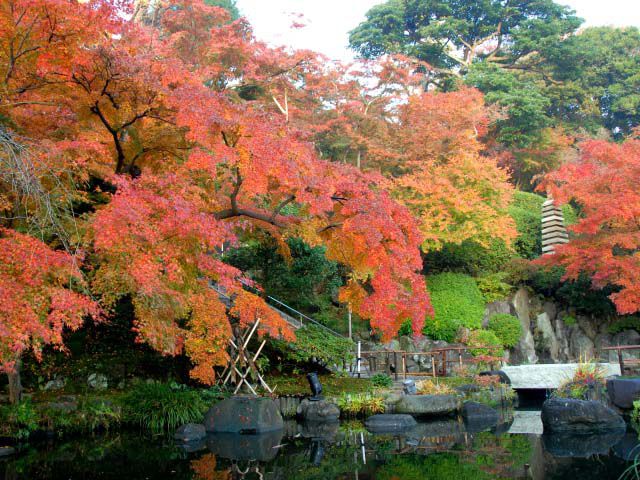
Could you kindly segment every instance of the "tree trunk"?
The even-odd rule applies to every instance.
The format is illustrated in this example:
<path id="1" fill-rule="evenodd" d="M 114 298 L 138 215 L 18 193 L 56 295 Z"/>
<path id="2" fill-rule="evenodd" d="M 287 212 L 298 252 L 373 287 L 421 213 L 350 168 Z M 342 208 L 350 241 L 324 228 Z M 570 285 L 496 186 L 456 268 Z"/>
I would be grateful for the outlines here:
<path id="1" fill-rule="evenodd" d="M 9 400 L 11 404 L 16 404 L 20 402 L 22 398 L 22 387 L 20 373 L 21 364 L 21 360 L 19 358 L 15 364 L 14 370 L 8 374 L 9 386 Z"/>

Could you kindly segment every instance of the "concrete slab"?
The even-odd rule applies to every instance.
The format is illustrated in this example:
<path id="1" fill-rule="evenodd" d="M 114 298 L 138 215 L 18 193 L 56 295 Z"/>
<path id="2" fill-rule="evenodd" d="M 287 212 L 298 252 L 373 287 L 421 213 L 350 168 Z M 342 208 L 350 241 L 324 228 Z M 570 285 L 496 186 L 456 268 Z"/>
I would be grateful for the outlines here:
<path id="1" fill-rule="evenodd" d="M 562 384 L 572 378 L 579 366 L 578 362 L 573 364 L 542 364 L 511 366 L 506 366 L 501 369 L 510 378 L 512 388 L 517 389 L 556 389 Z M 620 369 L 620 365 L 616 363 L 601 363 L 600 365 L 603 369 L 606 377 L 621 375 Z"/>
<path id="2" fill-rule="evenodd" d="M 536 434 L 541 435 L 543 432 L 543 426 L 541 418 L 541 410 L 529 411 L 522 411 L 516 410 L 514 413 L 514 418 L 508 432 L 510 434 Z"/>

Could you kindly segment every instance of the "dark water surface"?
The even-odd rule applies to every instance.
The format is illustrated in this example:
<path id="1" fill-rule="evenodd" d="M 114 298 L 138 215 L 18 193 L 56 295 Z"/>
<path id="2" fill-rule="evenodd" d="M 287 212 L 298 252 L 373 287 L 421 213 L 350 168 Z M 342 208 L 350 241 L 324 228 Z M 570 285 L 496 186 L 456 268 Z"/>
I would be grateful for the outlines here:
<path id="1" fill-rule="evenodd" d="M 633 432 L 584 437 L 539 435 L 535 412 L 516 413 L 516 418 L 491 431 L 482 431 L 482 425 L 466 425 L 456 420 L 441 420 L 422 424 L 403 435 L 369 433 L 357 422 L 320 426 L 288 424 L 285 431 L 258 436 L 217 435 L 195 445 L 177 446 L 169 439 L 143 437 L 131 433 L 109 434 L 63 442 L 39 443 L 23 450 L 17 456 L 0 461 L 0 479 L 10 480 L 169 479 L 193 480 L 242 479 L 320 480 L 331 479 L 419 480 L 426 479 L 470 480 L 525 478 L 540 479 L 601 480 L 618 478 L 638 450 L 637 434 Z"/>

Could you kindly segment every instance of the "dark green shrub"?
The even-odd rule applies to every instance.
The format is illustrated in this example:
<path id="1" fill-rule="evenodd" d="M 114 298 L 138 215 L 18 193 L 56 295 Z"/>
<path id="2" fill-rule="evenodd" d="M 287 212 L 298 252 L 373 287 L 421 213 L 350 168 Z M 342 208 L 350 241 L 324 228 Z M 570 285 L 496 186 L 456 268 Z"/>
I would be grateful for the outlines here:
<path id="1" fill-rule="evenodd" d="M 413 331 L 412 324 L 411 320 L 405 320 L 398 331 L 398 336 L 411 336 L 413 335 Z"/>
<path id="2" fill-rule="evenodd" d="M 507 274 L 503 272 L 491 274 L 475 279 L 478 287 L 481 292 L 486 303 L 490 303 L 504 299 L 510 295 L 514 288 L 513 286 L 504 281 L 507 276 Z"/>
<path id="3" fill-rule="evenodd" d="M 349 362 L 354 357 L 355 347 L 355 343 L 351 340 L 347 338 L 335 336 L 320 326 L 312 324 L 308 324 L 296 331 L 296 338 L 295 342 L 285 342 L 278 340 L 271 340 L 272 346 L 281 352 L 285 358 L 295 363 L 303 364 L 313 362 L 318 363 L 323 366 L 340 365 L 345 361 Z"/>
<path id="4" fill-rule="evenodd" d="M 370 380 L 373 386 L 379 388 L 391 388 L 393 385 L 393 380 L 388 374 L 379 373 L 372 376 Z"/>
<path id="5" fill-rule="evenodd" d="M 629 316 L 625 317 L 622 317 L 615 321 L 608 329 L 609 333 L 614 335 L 620 332 L 627 330 L 633 330 L 640 331 L 640 317 L 634 316 Z"/>
<path id="6" fill-rule="evenodd" d="M 18 404 L 2 406 L 0 408 L 0 435 L 14 438 L 18 440 L 27 440 L 30 434 L 38 429 L 41 418 L 40 414 L 29 400 L 25 400 Z"/>
<path id="7" fill-rule="evenodd" d="M 500 341 L 504 347 L 510 348 L 515 346 L 518 342 L 522 334 L 522 327 L 519 319 L 514 316 L 507 314 L 494 314 L 489 320 L 488 325 L 488 329 L 493 332 Z"/>
<path id="8" fill-rule="evenodd" d="M 320 246 L 312 247 L 299 238 L 289 238 L 286 245 L 290 253 L 290 259 L 282 255 L 278 246 L 271 240 L 257 241 L 253 240 L 236 249 L 229 249 L 224 256 L 224 261 L 250 274 L 264 289 L 266 294 L 277 298 L 294 308 L 307 314 L 314 314 L 326 310 L 330 310 L 332 299 L 343 282 L 339 265 L 325 257 L 325 248 Z"/>
<path id="9" fill-rule="evenodd" d="M 538 257 L 541 253 L 541 223 L 542 205 L 545 200 L 542 196 L 532 193 L 515 191 L 512 203 L 509 208 L 509 213 L 515 222 L 518 235 L 514 242 L 513 246 L 518 255 L 526 259 L 532 259 Z"/>
<path id="10" fill-rule="evenodd" d="M 450 243 L 443 245 L 441 249 L 428 252 L 423 256 L 424 271 L 430 274 L 452 271 L 477 276 L 501 271 L 506 263 L 515 255 L 502 240 L 496 240 L 486 247 L 470 240 L 458 244 Z"/>
<path id="11" fill-rule="evenodd" d="M 474 279 L 466 275 L 457 273 L 444 273 L 427 278 L 427 286 L 431 295 L 431 299 L 435 314 L 433 319 L 426 318 L 423 332 L 431 338 L 450 342 L 454 340 L 458 331 L 461 326 L 473 329 L 480 328 L 485 306 L 483 297 Z"/>
<path id="12" fill-rule="evenodd" d="M 162 433 L 170 433 L 182 424 L 201 422 L 206 411 L 210 406 L 197 391 L 186 389 L 175 389 L 166 383 L 140 383 L 134 386 L 122 399 L 123 416 L 126 423 L 137 424 L 143 429 L 155 434 Z"/>
<path id="13" fill-rule="evenodd" d="M 500 357 L 505 352 L 500 348 L 481 348 L 484 347 L 502 347 L 502 342 L 493 331 L 485 330 L 476 330 L 471 333 L 468 343 L 469 348 L 470 346 L 470 353 L 474 356 L 483 356 Z"/>

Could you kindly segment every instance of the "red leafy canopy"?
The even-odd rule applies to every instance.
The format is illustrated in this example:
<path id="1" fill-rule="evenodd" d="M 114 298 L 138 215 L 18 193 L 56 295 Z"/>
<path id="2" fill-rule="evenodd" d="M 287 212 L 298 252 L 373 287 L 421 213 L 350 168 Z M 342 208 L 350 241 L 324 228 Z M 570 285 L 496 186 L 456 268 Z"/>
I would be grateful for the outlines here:
<path id="1" fill-rule="evenodd" d="M 583 272 L 590 274 L 595 288 L 602 288 L 608 285 L 619 287 L 619 291 L 610 296 L 620 314 L 630 314 L 640 310 L 640 140 L 631 139 L 621 144 L 599 141 L 587 141 L 581 147 L 581 156 L 579 160 L 565 165 L 548 176 L 544 185 L 558 202 L 564 203 L 573 200 L 579 205 L 581 214 L 578 223 L 569 228 L 573 235 L 569 244 L 557 247 L 555 255 L 542 257 L 542 262 L 548 264 L 560 264 L 566 267 L 566 278 L 575 279 Z"/>
<path id="2" fill-rule="evenodd" d="M 193 377 L 208 383 L 213 382 L 213 366 L 222 364 L 231 327 L 223 304 L 209 285 L 209 279 L 222 285 L 238 301 L 230 314 L 243 324 L 260 315 L 264 333 L 292 338 L 286 324 L 256 296 L 241 290 L 242 273 L 224 264 L 216 251 L 220 245 L 237 243 L 237 236 L 262 228 L 280 240 L 293 234 L 327 246 L 328 255 L 350 268 L 350 280 L 340 297 L 387 336 L 394 334 L 405 319 L 411 319 L 417 332 L 430 308 L 424 282 L 419 274 L 421 237 L 409 212 L 391 199 L 374 178 L 347 167 L 320 160 L 306 139 L 311 137 L 303 122 L 297 131 L 289 121 L 285 93 L 291 101 L 291 112 L 302 113 L 306 95 L 299 85 L 311 85 L 323 68 L 307 53 L 288 54 L 255 41 L 245 21 L 229 22 L 224 11 L 197 0 L 173 0 L 154 3 L 156 9 L 139 8 L 129 22 L 116 2 L 77 3 L 58 0 L 11 0 L 0 9 L 2 47 L 8 52 L 12 45 L 26 45 L 27 50 L 0 65 L 5 73 L 0 112 L 48 149 L 81 182 L 93 176 L 117 186 L 117 192 L 88 217 L 97 266 L 93 286 L 109 307 L 125 294 L 133 299 L 138 337 L 165 354 L 187 353 L 194 362 Z"/>
<path id="3" fill-rule="evenodd" d="M 0 317 L 0 367 L 7 372 L 13 369 L 15 363 L 25 351 L 32 349 L 36 356 L 39 356 L 44 345 L 53 345 L 62 349 L 62 334 L 65 327 L 74 330 L 81 326 L 86 316 L 90 315 L 96 318 L 100 315 L 97 305 L 87 297 L 70 289 L 71 285 L 81 286 L 81 277 L 74 258 L 64 252 L 54 251 L 37 239 L 10 230 L 0 229 Z"/>

